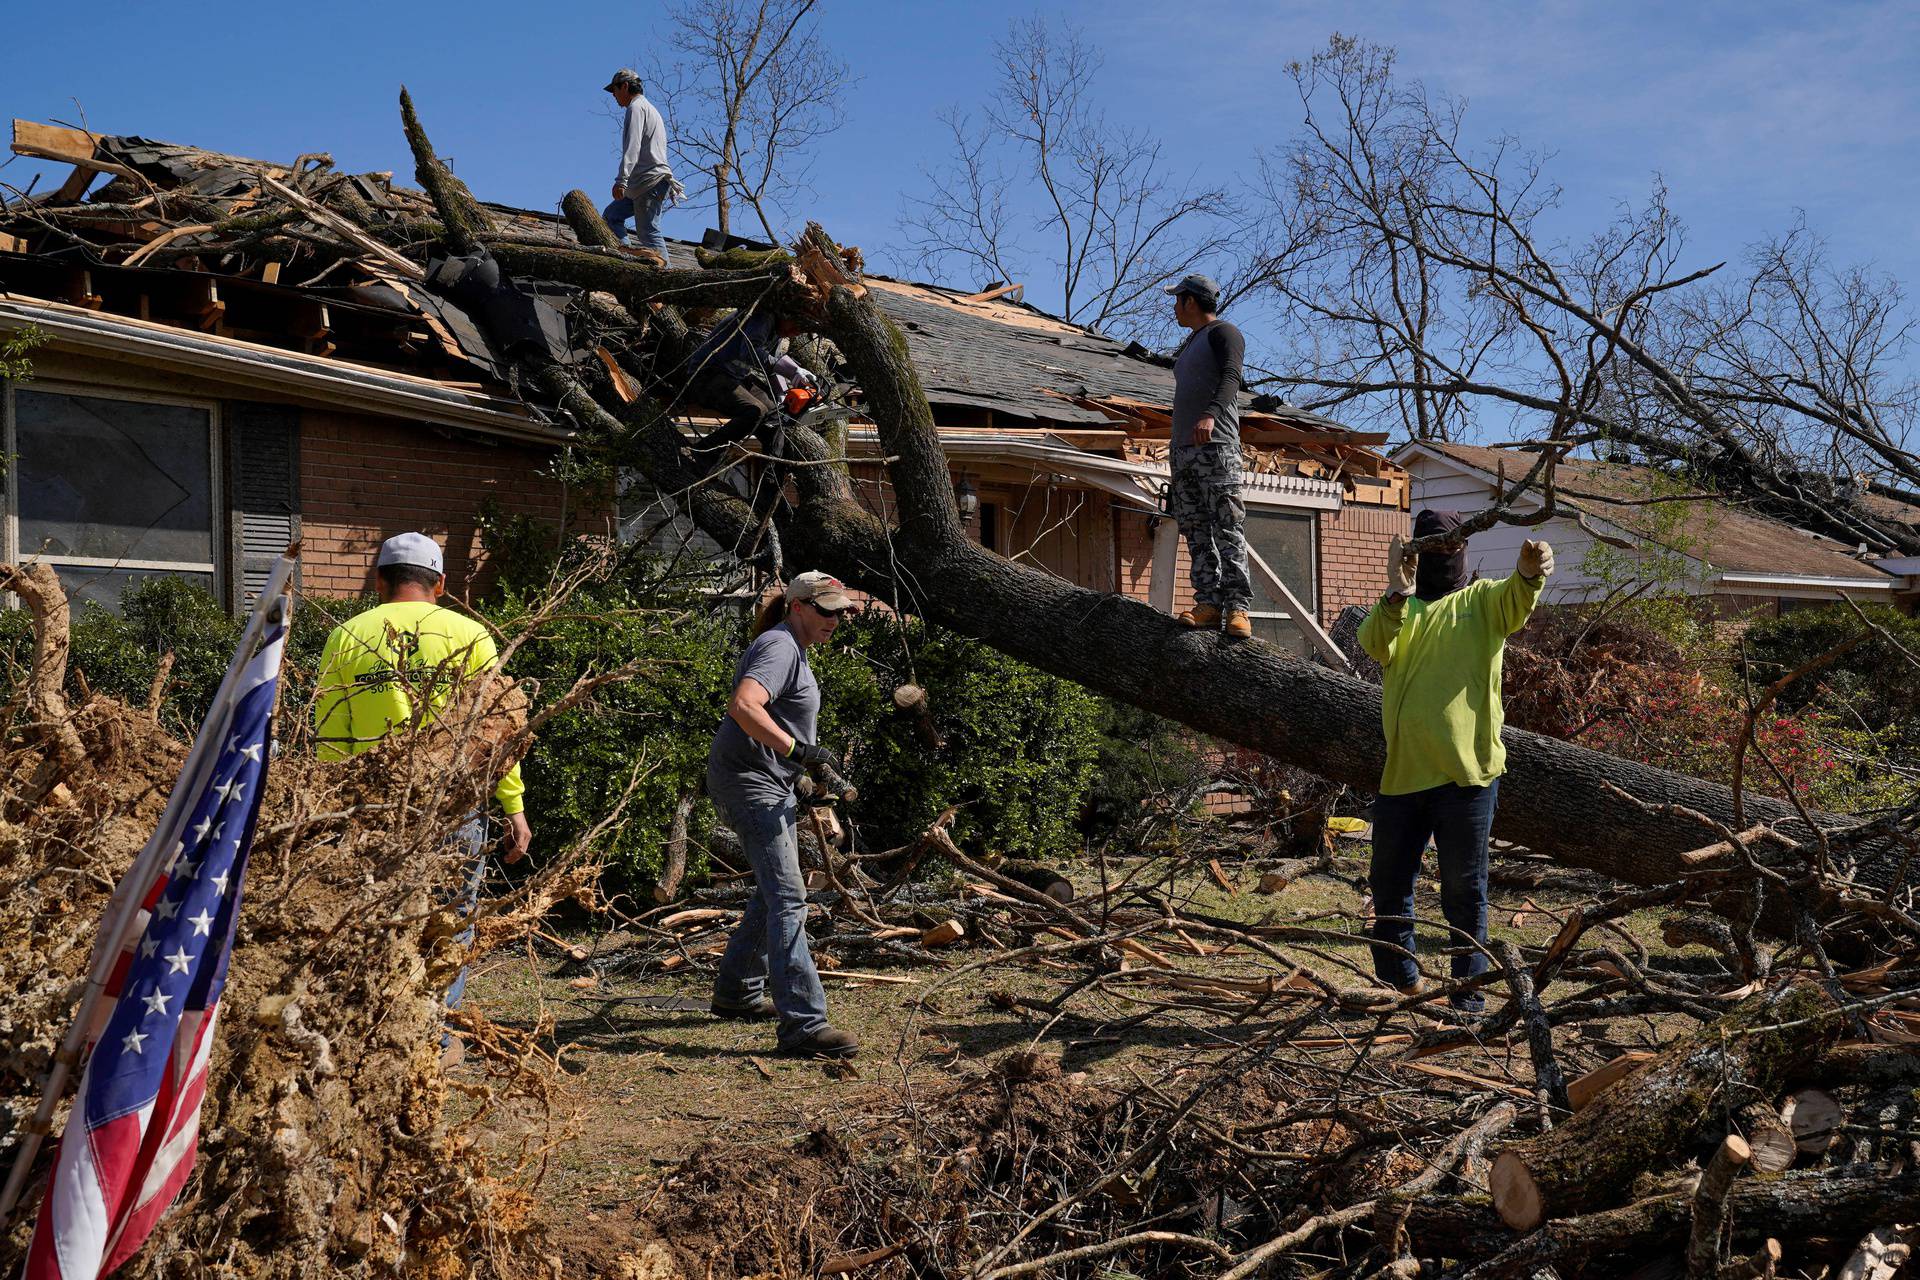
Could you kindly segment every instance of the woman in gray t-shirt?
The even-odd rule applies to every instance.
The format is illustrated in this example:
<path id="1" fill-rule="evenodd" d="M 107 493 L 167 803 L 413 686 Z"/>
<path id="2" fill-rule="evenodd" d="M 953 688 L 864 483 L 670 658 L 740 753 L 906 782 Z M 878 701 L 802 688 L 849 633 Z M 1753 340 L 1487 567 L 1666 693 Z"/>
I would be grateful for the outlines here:
<path id="1" fill-rule="evenodd" d="M 738 663 L 731 700 L 713 740 L 708 763 L 708 792 L 725 821 L 739 834 L 757 886 L 720 962 L 711 1008 L 718 1017 L 779 1020 L 778 1040 L 781 1051 L 810 1056 L 850 1057 L 858 1050 L 855 1036 L 828 1026 L 823 991 L 806 938 L 806 889 L 798 858 L 795 785 L 809 764 L 833 763 L 833 756 L 815 742 L 820 691 L 806 659 L 806 648 L 830 640 L 851 600 L 841 582 L 823 572 L 799 574 L 759 613 L 751 642 Z"/>

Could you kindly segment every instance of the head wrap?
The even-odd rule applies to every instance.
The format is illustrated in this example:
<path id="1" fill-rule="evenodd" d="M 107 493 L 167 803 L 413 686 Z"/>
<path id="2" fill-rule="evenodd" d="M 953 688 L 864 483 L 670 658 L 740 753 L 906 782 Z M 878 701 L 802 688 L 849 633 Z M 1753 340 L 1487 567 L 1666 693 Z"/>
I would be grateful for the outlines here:
<path id="1" fill-rule="evenodd" d="M 1424 552 L 1418 556 L 1415 595 L 1422 600 L 1436 601 L 1466 585 L 1468 578 L 1466 547 L 1463 541 L 1451 550 Z M 1450 532 L 1464 523 L 1458 512 L 1424 509 L 1416 514 L 1413 529 L 1416 538 Z"/>

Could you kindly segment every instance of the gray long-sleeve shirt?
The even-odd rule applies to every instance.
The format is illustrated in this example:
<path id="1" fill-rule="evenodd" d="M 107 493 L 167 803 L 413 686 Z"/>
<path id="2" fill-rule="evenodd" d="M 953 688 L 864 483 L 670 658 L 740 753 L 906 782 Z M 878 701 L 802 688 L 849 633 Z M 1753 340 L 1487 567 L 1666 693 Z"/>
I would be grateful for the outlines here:
<path id="1" fill-rule="evenodd" d="M 672 175 L 667 156 L 666 128 L 659 112 L 644 96 L 635 95 L 625 109 L 622 136 L 622 153 L 615 181 L 624 187 L 629 198 L 644 193 Z"/>
<path id="2" fill-rule="evenodd" d="M 1179 349 L 1174 366 L 1175 388 L 1172 410 L 1171 444 L 1177 449 L 1192 446 L 1194 424 L 1199 418 L 1211 415 L 1214 420 L 1212 441 L 1237 450 L 1239 441 L 1239 410 L 1237 398 L 1243 382 L 1244 337 L 1234 324 L 1217 320 L 1190 334 Z"/>

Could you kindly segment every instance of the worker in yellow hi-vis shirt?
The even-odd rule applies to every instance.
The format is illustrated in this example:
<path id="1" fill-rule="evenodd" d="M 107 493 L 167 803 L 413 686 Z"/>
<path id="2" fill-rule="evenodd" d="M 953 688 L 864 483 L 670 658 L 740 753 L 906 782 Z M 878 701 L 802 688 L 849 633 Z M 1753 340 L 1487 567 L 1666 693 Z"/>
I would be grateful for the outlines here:
<path id="1" fill-rule="evenodd" d="M 320 659 L 315 706 L 318 758 L 339 760 L 369 749 L 390 733 L 413 724 L 415 699 L 423 695 L 429 700 L 428 718 L 437 713 L 460 681 L 485 671 L 497 659 L 497 648 L 488 630 L 476 620 L 438 605 L 445 588 L 444 564 L 440 545 L 423 533 L 402 533 L 384 541 L 376 558 L 376 590 L 381 603 L 333 629 Z M 533 835 L 524 809 L 524 787 L 517 763 L 502 779 L 493 793 L 505 817 L 508 864 L 524 857 Z M 463 896 L 466 911 L 476 904 L 484 870 L 485 819 L 475 814 L 455 837 L 471 868 Z M 448 1009 L 459 1007 L 467 973 L 463 968 L 446 994 Z M 450 1047 L 449 1057 L 458 1060 L 457 1047 Z M 472 931 L 455 940 L 464 946 Z"/>
<path id="2" fill-rule="evenodd" d="M 1396 535 L 1388 551 L 1388 589 L 1361 625 L 1358 641 L 1383 669 L 1383 726 L 1388 755 L 1373 812 L 1370 884 L 1373 899 L 1372 954 L 1377 977 L 1405 994 L 1417 994 L 1422 986 L 1414 955 L 1414 888 L 1428 840 L 1436 847 L 1443 913 L 1452 931 L 1451 977 L 1469 980 L 1488 970 L 1488 843 L 1506 757 L 1503 745 L 1502 661 L 1506 639 L 1526 623 L 1555 564 L 1552 549 L 1545 541 L 1527 540 L 1519 553 L 1517 571 L 1503 580 L 1469 581 L 1465 538 L 1410 558 Z M 1454 512 L 1421 510 L 1413 523 L 1417 538 L 1454 533 L 1464 521 Z M 1466 1018 L 1482 1014 L 1485 1000 L 1477 988 L 1450 992 L 1449 1004 Z"/>

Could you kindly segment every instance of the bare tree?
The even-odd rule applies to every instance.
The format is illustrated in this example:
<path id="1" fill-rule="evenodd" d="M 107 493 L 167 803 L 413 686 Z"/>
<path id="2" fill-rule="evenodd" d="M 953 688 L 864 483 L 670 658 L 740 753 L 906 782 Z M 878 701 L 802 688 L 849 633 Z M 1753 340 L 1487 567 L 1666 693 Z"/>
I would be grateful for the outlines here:
<path id="1" fill-rule="evenodd" d="M 1060 290 L 1063 317 L 1095 328 L 1134 331 L 1156 327 L 1165 306 L 1157 287 L 1226 252 L 1236 229 L 1237 207 L 1225 185 L 1181 185 L 1167 175 L 1160 145 L 1148 132 L 1114 126 L 1094 102 L 1092 87 L 1102 58 L 1071 26 L 1056 31 L 1039 17 L 1013 23 L 993 50 L 1002 73 L 992 95 L 975 118 L 956 109 L 941 116 L 953 138 L 953 158 L 945 165 L 923 171 L 928 192 L 906 200 L 899 225 L 916 265 L 938 275 L 967 270 L 982 282 L 1013 280 L 1029 266 L 1030 242 L 1041 244 Z"/>
<path id="2" fill-rule="evenodd" d="M 677 56 L 670 64 L 654 63 L 653 78 L 660 84 L 674 153 L 688 170 L 703 175 L 692 190 L 712 194 L 718 230 L 732 234 L 735 199 L 751 208 L 769 242 L 781 239 L 775 225 L 785 199 L 805 189 L 809 146 L 844 123 L 839 96 L 853 78 L 847 64 L 833 55 L 819 35 L 817 0 L 683 0 L 668 12 L 668 46 Z"/>
<path id="3" fill-rule="evenodd" d="M 626 256 L 583 192 L 571 192 L 561 201 L 579 248 L 498 238 L 471 192 L 438 160 L 407 96 L 401 109 L 419 180 L 437 206 L 439 246 L 459 254 L 486 248 L 508 278 L 569 284 L 614 298 L 603 314 L 636 345 L 620 344 L 631 382 L 666 394 L 692 340 L 683 308 L 754 307 L 792 319 L 834 341 L 863 390 L 892 494 L 885 518 L 863 505 L 841 455 L 824 435 L 796 422 L 766 459 L 791 485 L 791 500 L 763 510 L 729 488 L 688 446 L 666 401 L 622 396 L 598 364 L 567 365 L 523 344 L 515 370 L 522 383 L 575 417 L 583 440 L 610 464 L 636 466 L 658 492 L 671 494 L 700 529 L 742 559 L 765 557 L 775 534 L 794 562 L 818 565 L 898 608 L 960 631 L 1041 668 L 1337 781 L 1372 786 L 1384 762 L 1379 688 L 1305 663 L 1257 641 L 1224 645 L 1137 601 L 1083 588 L 996 555 L 968 537 L 957 512 L 951 471 L 906 342 L 842 264 L 840 248 L 810 225 L 793 252 L 749 266 L 692 271 L 657 268 Z M 1700 813 L 1724 834 L 1728 820 L 1811 834 L 1804 824 L 1840 824 L 1760 796 L 1737 805 L 1729 789 L 1509 728 L 1503 736 L 1509 754 L 1495 834 L 1637 883 L 1667 885 L 1700 868 L 1681 856 L 1701 844 Z M 1854 882 L 1888 894 L 1907 877 L 1909 860 L 1896 842 L 1920 817 L 1919 801 L 1898 813 L 1822 839 L 1854 858 Z M 1754 880 L 1777 920 L 1790 924 L 1789 891 Z"/>
<path id="4" fill-rule="evenodd" d="M 1801 227 L 1753 251 L 1738 278 L 1722 262 L 1689 267 L 1684 230 L 1660 186 L 1583 242 L 1550 242 L 1541 223 L 1559 199 L 1540 158 L 1507 138 L 1479 148 L 1465 141 L 1462 107 L 1394 78 L 1392 51 L 1338 36 L 1322 54 L 1290 68 L 1307 115 L 1300 140 L 1263 166 L 1267 211 L 1250 275 L 1291 320 L 1292 368 L 1268 382 L 1315 392 L 1310 405 L 1395 426 L 1416 438 L 1452 438 L 1470 421 L 1571 445 L 1603 442 L 1737 495 L 1804 527 L 1880 550 L 1920 550 L 1920 535 L 1852 501 L 1867 485 L 1920 483 L 1920 464 L 1911 447 L 1920 392 L 1900 368 L 1913 328 L 1894 282 L 1832 268 L 1818 239 Z"/>

